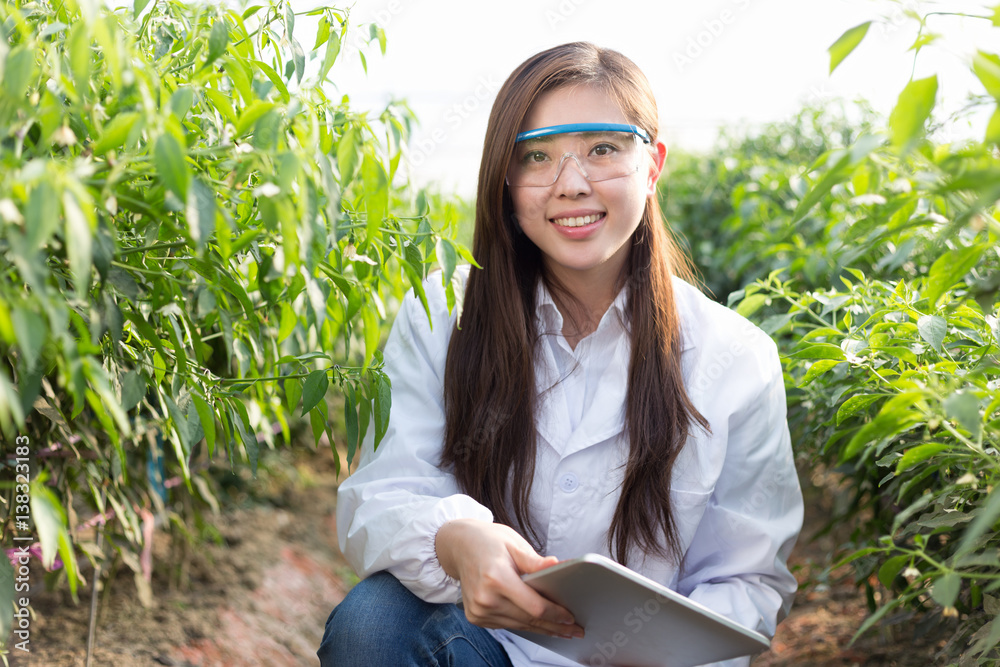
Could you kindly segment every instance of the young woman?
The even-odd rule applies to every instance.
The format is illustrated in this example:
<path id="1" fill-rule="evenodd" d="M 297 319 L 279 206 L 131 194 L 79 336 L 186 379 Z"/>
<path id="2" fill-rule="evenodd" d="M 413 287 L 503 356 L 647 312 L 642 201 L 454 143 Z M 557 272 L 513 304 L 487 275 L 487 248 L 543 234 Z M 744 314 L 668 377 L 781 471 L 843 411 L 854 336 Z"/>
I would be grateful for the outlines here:
<path id="1" fill-rule="evenodd" d="M 775 346 L 765 334 L 686 283 L 686 264 L 663 226 L 655 192 L 667 150 L 657 136 L 658 113 L 648 81 L 628 58 L 586 43 L 570 43 L 537 54 L 518 67 L 500 90 L 491 112 L 480 170 L 473 252 L 482 269 L 469 270 L 460 324 L 434 279 L 426 284 L 433 327 L 415 297 L 406 299 L 384 349 L 393 402 L 388 432 L 376 452 L 367 442 L 357 471 L 340 486 L 337 528 L 343 552 L 363 579 L 331 614 L 319 654 L 323 665 L 575 665 L 506 630 L 528 630 L 567 637 L 584 635 L 567 610 L 539 596 L 519 576 L 589 552 L 602 553 L 748 627 L 772 636 L 797 587 L 785 564 L 801 526 L 802 502 L 789 442 L 782 374 Z"/>

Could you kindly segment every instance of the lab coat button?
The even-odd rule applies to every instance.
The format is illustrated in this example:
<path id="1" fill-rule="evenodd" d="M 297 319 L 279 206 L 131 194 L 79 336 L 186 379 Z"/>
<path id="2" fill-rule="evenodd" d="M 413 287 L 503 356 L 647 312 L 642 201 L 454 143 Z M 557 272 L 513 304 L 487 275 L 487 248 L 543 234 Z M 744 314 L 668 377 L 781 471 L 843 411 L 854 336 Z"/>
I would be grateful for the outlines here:
<path id="1" fill-rule="evenodd" d="M 566 473 L 559 478 L 559 485 L 562 490 L 567 493 L 570 493 L 576 490 L 579 485 L 579 481 L 576 475 L 570 472 L 571 473 Z"/>

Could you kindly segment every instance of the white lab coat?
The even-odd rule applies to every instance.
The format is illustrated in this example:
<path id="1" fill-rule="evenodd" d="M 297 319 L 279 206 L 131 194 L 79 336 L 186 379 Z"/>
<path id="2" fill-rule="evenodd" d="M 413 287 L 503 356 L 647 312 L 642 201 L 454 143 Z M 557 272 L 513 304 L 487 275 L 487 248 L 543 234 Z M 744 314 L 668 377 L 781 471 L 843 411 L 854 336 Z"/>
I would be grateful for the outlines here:
<path id="1" fill-rule="evenodd" d="M 641 555 L 628 566 L 749 628 L 773 637 L 776 624 L 787 613 L 798 584 L 785 565 L 802 524 L 802 500 L 789 439 L 782 373 L 775 344 L 749 321 L 704 296 L 692 286 L 676 278 L 673 287 L 683 331 L 682 367 L 689 398 L 711 425 L 711 435 L 695 427 L 674 466 L 671 495 L 683 558 L 681 565 Z M 458 602 L 462 595 L 457 581 L 444 574 L 434 549 L 435 532 L 447 521 L 463 517 L 492 521 L 492 512 L 460 491 L 453 476 L 438 467 L 444 434 L 443 383 L 446 355 L 453 324 L 438 275 L 425 284 L 434 324 L 432 330 L 418 300 L 411 295 L 403 303 L 385 347 L 385 369 L 392 382 L 392 407 L 387 434 L 374 454 L 370 429 L 357 470 L 339 487 L 337 521 L 341 550 L 361 577 L 386 569 L 419 597 L 430 602 Z M 607 531 L 618 499 L 628 445 L 623 428 L 630 344 L 619 317 L 627 296 L 622 292 L 594 332 L 571 350 L 561 336 L 543 336 L 536 374 L 539 392 L 537 461 L 530 502 L 532 520 L 543 541 L 541 553 L 565 559 L 592 552 L 608 556 Z M 494 630 L 515 666 L 576 664 L 506 631 Z M 545 287 L 539 288 L 539 327 L 559 333 L 562 321 Z M 748 664 L 747 658 L 724 663 L 727 667 Z"/>

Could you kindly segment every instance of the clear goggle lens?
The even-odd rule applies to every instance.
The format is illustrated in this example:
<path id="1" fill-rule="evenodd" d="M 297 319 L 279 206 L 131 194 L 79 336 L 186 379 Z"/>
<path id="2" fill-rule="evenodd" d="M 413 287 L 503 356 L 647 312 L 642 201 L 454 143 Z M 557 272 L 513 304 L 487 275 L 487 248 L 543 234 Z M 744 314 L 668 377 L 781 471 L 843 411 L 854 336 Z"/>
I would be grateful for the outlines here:
<path id="1" fill-rule="evenodd" d="M 522 134 L 528 137 L 517 141 L 507 172 L 507 184 L 516 187 L 544 187 L 553 185 L 558 179 L 564 167 L 577 168 L 588 181 L 595 182 L 628 176 L 637 172 L 642 164 L 645 131 L 633 126 L 594 124 L 594 130 L 588 126 L 584 131 L 548 132 L 559 127 L 547 128 Z M 601 129 L 605 127 L 629 128 L 625 130 L 613 129 Z M 542 136 L 530 136 L 536 132 Z"/>

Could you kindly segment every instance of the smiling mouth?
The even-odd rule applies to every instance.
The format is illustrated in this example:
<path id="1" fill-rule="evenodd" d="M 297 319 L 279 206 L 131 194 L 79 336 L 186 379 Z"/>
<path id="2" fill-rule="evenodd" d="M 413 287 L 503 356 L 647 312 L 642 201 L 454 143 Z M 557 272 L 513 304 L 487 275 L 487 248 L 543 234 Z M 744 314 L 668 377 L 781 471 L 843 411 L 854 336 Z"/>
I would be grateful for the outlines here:
<path id="1" fill-rule="evenodd" d="M 550 220 L 554 224 L 565 227 L 579 227 L 594 223 L 604 217 L 604 213 L 576 217 L 554 218 Z"/>

